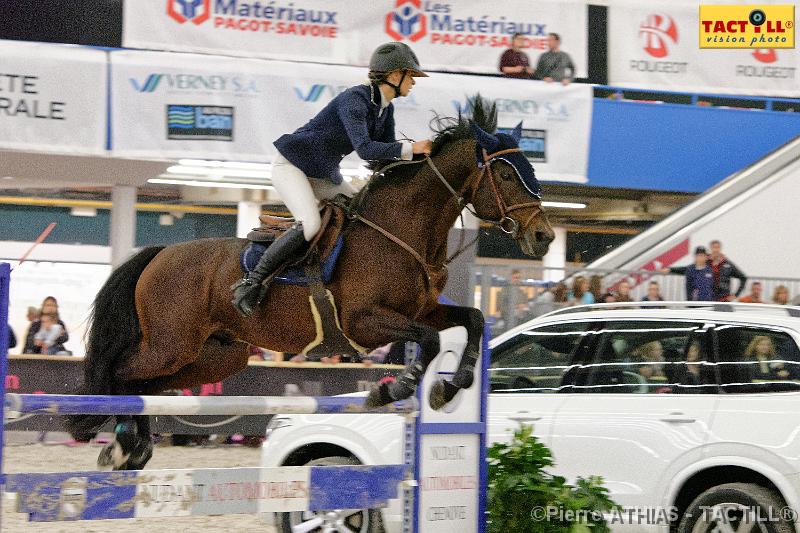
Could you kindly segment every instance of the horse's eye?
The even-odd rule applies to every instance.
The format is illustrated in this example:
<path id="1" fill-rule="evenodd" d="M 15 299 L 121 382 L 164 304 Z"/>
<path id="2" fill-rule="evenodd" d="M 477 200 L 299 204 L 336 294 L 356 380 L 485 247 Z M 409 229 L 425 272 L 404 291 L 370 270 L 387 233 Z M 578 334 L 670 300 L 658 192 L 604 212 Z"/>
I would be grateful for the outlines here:
<path id="1" fill-rule="evenodd" d="M 508 181 L 512 180 L 513 177 L 512 174 L 508 171 L 505 170 L 501 172 L 501 177 L 504 181 Z"/>

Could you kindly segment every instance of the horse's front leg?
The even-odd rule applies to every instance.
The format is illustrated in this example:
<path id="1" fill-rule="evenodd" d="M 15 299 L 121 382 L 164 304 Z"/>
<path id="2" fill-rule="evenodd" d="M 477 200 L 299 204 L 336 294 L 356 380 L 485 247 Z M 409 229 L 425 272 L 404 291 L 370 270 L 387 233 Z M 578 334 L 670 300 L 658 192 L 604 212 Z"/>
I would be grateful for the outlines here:
<path id="1" fill-rule="evenodd" d="M 366 401 L 367 407 L 377 407 L 408 398 L 414 394 L 421 379 L 430 363 L 440 351 L 440 339 L 438 330 L 431 326 L 414 321 L 398 312 L 387 308 L 378 308 L 353 313 L 347 333 L 358 342 L 368 345 L 375 344 L 371 342 L 364 342 L 360 339 L 381 339 L 382 345 L 391 342 L 416 342 L 420 347 L 419 356 L 408 364 L 396 381 L 381 384 L 372 389 Z"/>
<path id="2" fill-rule="evenodd" d="M 455 326 L 464 326 L 467 331 L 467 344 L 451 381 L 439 380 L 431 387 L 429 399 L 431 407 L 439 410 L 452 400 L 460 389 L 470 388 L 474 380 L 475 367 L 481 350 L 481 339 L 485 322 L 482 312 L 477 308 L 447 305 L 439 305 L 432 313 L 425 318 L 425 322 L 440 330 Z"/>

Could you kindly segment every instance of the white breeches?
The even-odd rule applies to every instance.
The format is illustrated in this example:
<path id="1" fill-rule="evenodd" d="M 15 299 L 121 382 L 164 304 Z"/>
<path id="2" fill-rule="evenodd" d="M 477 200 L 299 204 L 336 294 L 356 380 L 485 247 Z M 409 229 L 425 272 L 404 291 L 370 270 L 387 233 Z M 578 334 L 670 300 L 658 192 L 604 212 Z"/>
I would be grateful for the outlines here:
<path id="1" fill-rule="evenodd" d="M 297 221 L 302 222 L 304 236 L 307 241 L 312 240 L 319 230 L 321 225 L 318 199 L 327 199 L 332 198 L 338 194 L 344 194 L 351 198 L 356 192 L 350 184 L 346 182 L 336 185 L 325 179 L 310 179 L 304 172 L 293 165 L 279 153 L 272 164 L 272 183 L 284 203 Z"/>

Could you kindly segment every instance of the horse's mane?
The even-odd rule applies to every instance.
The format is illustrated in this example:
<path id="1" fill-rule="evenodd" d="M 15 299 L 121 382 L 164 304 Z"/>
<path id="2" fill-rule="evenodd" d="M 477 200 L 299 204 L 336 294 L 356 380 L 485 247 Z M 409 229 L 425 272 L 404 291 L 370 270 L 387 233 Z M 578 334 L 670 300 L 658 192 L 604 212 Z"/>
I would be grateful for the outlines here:
<path id="1" fill-rule="evenodd" d="M 497 126 L 497 116 L 496 105 L 478 95 L 468 100 L 468 107 L 471 116 L 463 116 L 460 109 L 457 117 L 442 117 L 437 114 L 431 121 L 430 127 L 435 134 L 433 140 L 431 156 L 436 156 L 461 141 L 474 138 L 474 134 L 470 125 L 470 121 L 474 122 L 486 132 L 494 133 Z M 352 205 L 359 206 L 368 191 L 373 192 L 377 189 L 390 184 L 401 184 L 407 181 L 423 168 L 421 164 L 408 164 L 395 166 L 383 174 L 381 170 L 393 161 L 373 161 L 367 167 L 373 171 L 373 176 L 355 197 Z M 420 159 L 420 156 L 415 156 L 415 160 Z"/>

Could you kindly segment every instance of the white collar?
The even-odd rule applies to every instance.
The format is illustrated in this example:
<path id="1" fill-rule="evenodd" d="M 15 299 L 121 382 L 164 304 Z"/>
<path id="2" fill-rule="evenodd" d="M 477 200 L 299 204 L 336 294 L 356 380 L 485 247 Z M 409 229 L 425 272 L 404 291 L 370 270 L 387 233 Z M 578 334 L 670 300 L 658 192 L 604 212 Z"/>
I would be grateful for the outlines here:
<path id="1" fill-rule="evenodd" d="M 379 115 L 381 115 L 386 108 L 390 105 L 391 101 L 387 102 L 386 103 L 385 98 L 382 92 L 379 87 L 378 91 L 380 96 L 380 108 Z"/>

